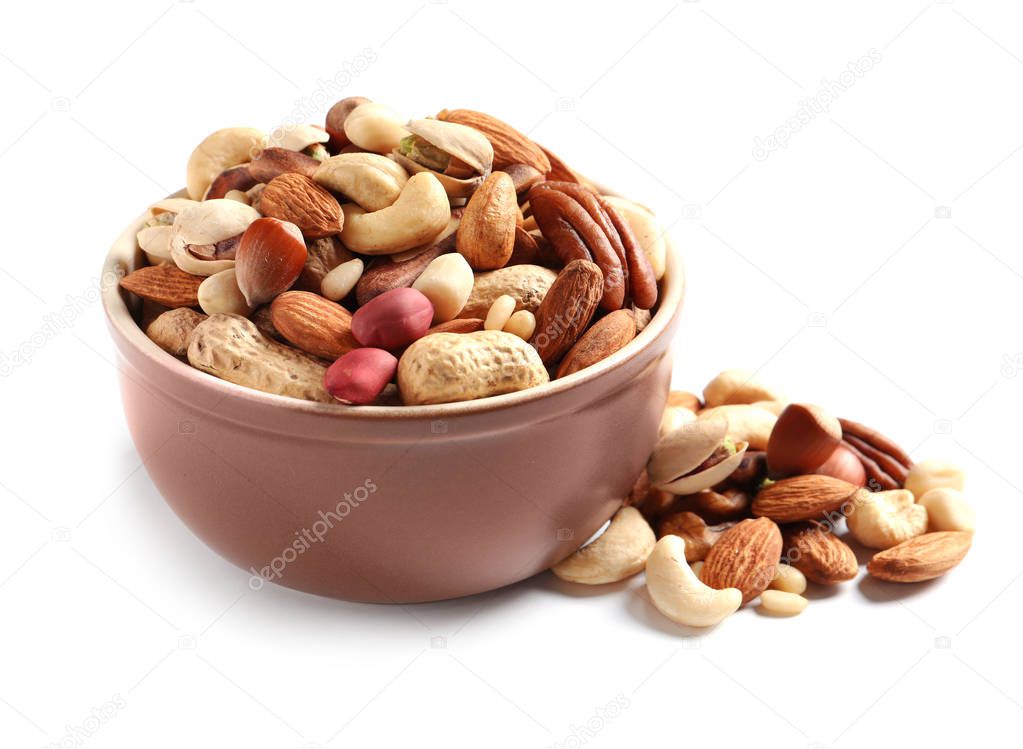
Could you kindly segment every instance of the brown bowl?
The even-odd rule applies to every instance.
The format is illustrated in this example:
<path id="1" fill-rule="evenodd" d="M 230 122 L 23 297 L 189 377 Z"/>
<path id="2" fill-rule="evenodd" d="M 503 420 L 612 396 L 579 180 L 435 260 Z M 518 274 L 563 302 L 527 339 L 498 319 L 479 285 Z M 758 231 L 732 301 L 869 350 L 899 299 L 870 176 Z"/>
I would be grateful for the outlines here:
<path id="1" fill-rule="evenodd" d="M 114 284 L 105 285 L 102 302 L 117 350 L 124 408 L 133 440 L 156 487 L 180 518 L 214 550 L 252 574 L 254 588 L 266 580 L 321 595 L 357 601 L 405 603 L 446 599 L 494 589 L 532 576 L 564 558 L 601 527 L 629 492 L 651 453 L 669 387 L 671 364 L 668 348 L 678 324 L 684 280 L 678 257 L 670 250 L 659 308 L 648 326 L 622 350 L 592 367 L 534 389 L 468 402 L 429 406 L 348 408 L 282 397 L 238 386 L 199 371 L 163 352 L 139 329 L 136 305 Z M 117 238 L 104 263 L 104 273 L 127 274 L 144 262 L 134 237 L 145 219 L 140 217 Z"/>

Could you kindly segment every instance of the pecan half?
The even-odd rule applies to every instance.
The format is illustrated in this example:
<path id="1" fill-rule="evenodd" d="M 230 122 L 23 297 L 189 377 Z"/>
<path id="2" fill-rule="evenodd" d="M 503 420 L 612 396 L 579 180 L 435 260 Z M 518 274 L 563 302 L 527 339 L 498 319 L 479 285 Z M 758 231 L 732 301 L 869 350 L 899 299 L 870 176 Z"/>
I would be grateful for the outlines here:
<path id="1" fill-rule="evenodd" d="M 839 419 L 843 434 L 843 443 L 852 453 L 858 457 L 867 475 L 869 487 L 874 490 L 890 490 L 903 488 L 909 469 L 914 463 L 907 453 L 893 441 L 876 431 L 859 423 L 846 419 Z"/>
<path id="2" fill-rule="evenodd" d="M 561 261 L 567 263 L 577 259 L 589 259 L 596 263 L 605 278 L 601 307 L 610 311 L 621 309 L 630 294 L 636 307 L 647 309 L 655 304 L 657 297 L 656 280 L 648 259 L 627 224 L 613 207 L 590 189 L 572 182 L 550 181 L 537 184 L 528 193 L 530 212 L 543 236 L 549 240 Z"/>

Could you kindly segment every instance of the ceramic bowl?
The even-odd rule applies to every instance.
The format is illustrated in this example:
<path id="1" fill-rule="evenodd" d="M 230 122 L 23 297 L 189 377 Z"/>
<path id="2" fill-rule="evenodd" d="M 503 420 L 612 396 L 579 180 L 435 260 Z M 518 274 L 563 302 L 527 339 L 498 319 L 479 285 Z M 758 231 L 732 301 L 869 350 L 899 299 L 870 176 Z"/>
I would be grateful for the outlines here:
<path id="1" fill-rule="evenodd" d="M 404 603 L 446 599 L 494 589 L 533 576 L 565 557 L 600 528 L 628 494 L 651 453 L 669 387 L 672 360 L 669 351 L 683 299 L 683 272 L 676 252 L 669 250 L 659 307 L 647 327 L 624 348 L 594 366 L 537 388 L 475 401 L 430 406 L 350 408 L 291 399 L 241 387 L 203 373 L 159 349 L 137 325 L 138 305 L 113 283 L 105 287 L 102 300 L 117 352 L 124 411 L 134 443 L 155 486 L 184 523 L 215 551 L 252 574 L 253 588 L 270 581 L 311 593 L 355 601 Z M 145 262 L 134 238 L 145 217 L 140 217 L 121 234 L 106 257 L 104 273 L 128 273 Z"/>

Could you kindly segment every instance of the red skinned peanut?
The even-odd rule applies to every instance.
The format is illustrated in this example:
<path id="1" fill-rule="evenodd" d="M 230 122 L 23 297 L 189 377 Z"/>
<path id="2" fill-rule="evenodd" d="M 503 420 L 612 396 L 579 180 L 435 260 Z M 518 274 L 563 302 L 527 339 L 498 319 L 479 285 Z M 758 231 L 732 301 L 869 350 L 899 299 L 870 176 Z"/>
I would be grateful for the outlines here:
<path id="1" fill-rule="evenodd" d="M 357 310 L 352 319 L 352 333 L 362 346 L 391 350 L 406 346 L 424 335 L 429 328 L 434 314 L 433 305 L 426 296 L 419 291 L 411 288 L 396 288 L 379 295 Z"/>
<path id="2" fill-rule="evenodd" d="M 394 376 L 398 365 L 398 359 L 387 351 L 377 348 L 359 348 L 346 353 L 334 362 L 327 370 L 324 376 L 324 388 L 338 401 L 352 405 L 362 405 L 371 403 L 377 398 Z"/>

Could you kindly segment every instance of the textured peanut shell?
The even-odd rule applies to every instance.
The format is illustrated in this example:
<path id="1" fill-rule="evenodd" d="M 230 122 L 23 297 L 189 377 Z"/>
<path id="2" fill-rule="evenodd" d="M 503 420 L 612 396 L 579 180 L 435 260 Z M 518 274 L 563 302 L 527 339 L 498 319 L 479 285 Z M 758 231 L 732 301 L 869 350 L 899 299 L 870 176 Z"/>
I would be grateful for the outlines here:
<path id="1" fill-rule="evenodd" d="M 549 382 L 548 374 L 535 349 L 515 335 L 501 331 L 480 331 L 473 333 L 435 333 L 419 339 L 410 346 L 401 357 L 398 369 L 398 385 L 405 405 L 420 405 L 464 401 L 518 391 Z"/>
<path id="2" fill-rule="evenodd" d="M 185 356 L 187 351 L 189 334 L 200 323 L 206 319 L 206 315 L 200 313 L 189 307 L 181 307 L 164 312 L 151 322 L 146 329 L 146 335 L 165 351 L 175 356 Z"/>
<path id="3" fill-rule="evenodd" d="M 270 393 L 321 402 L 333 402 L 323 386 L 323 378 L 327 368 L 304 353 L 267 339 L 252 322 L 240 316 L 228 314 L 216 314 L 196 326 L 189 336 L 187 353 L 189 362 L 193 367 L 233 383 Z"/>
<path id="4" fill-rule="evenodd" d="M 537 265 L 524 264 L 507 267 L 492 271 L 476 274 L 473 289 L 459 316 L 485 318 L 490 307 L 497 298 L 506 294 L 516 299 L 516 311 L 524 309 L 535 313 L 557 276 L 556 271 Z"/>

